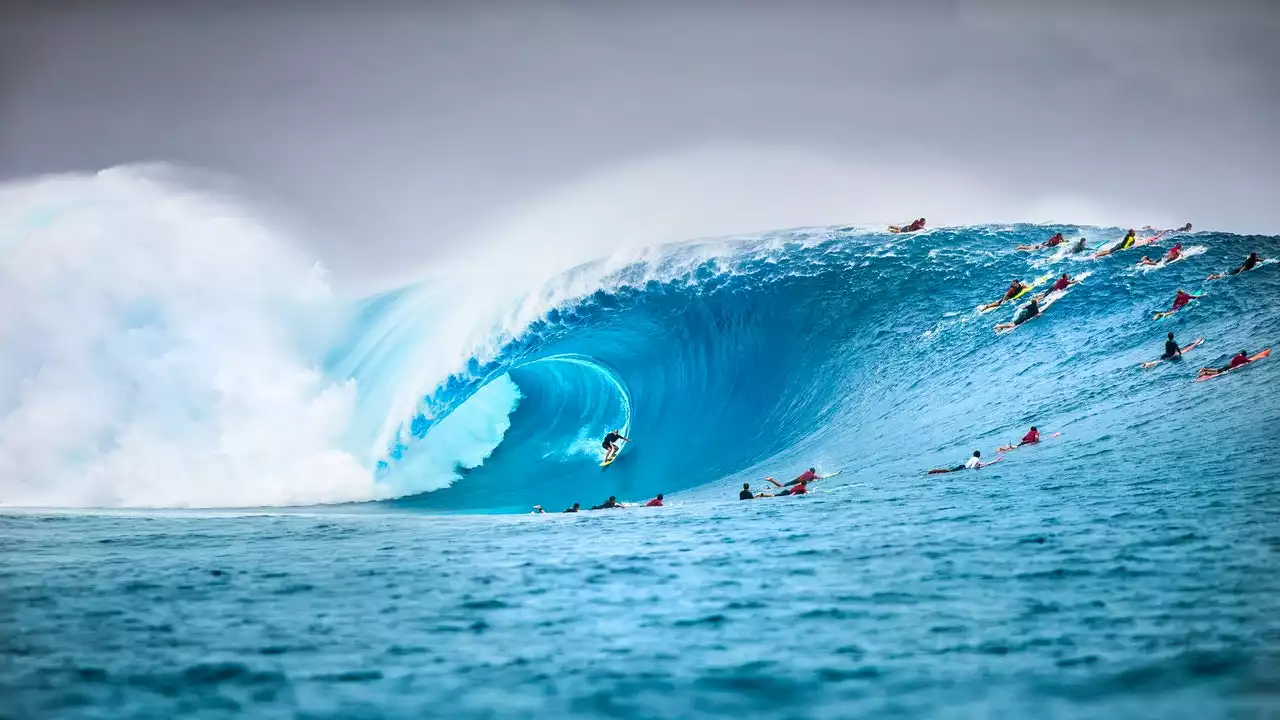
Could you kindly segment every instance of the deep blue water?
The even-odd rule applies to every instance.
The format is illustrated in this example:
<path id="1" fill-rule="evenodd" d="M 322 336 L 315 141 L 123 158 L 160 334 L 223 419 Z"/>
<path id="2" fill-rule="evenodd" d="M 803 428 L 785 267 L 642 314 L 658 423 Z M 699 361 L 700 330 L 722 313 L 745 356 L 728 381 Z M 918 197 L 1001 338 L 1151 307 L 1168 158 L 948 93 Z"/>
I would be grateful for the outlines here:
<path id="1" fill-rule="evenodd" d="M 0 518 L 0 710 L 15 717 L 166 717 L 180 714 L 330 717 L 885 717 L 1273 717 L 1280 712 L 1280 479 L 1275 460 L 1280 359 L 1203 383 L 1192 382 L 1197 368 L 1280 343 L 1280 269 L 1273 260 L 1242 276 L 1206 281 L 1256 249 L 1266 258 L 1280 253 L 1276 238 L 1200 233 L 1182 236 L 1188 260 L 1151 271 L 1133 266 L 1142 250 L 1094 261 L 1012 251 L 1060 228 L 1013 226 L 951 229 L 904 237 L 829 228 L 672 246 L 621 268 L 590 262 L 544 284 L 580 289 L 538 306 L 531 322 L 494 321 L 492 341 L 448 377 L 405 380 L 433 352 L 456 352 L 445 330 L 474 306 L 429 300 L 435 288 L 405 288 L 365 301 L 342 342 L 327 350 L 326 372 L 360 388 L 347 440 L 352 448 L 375 447 L 369 470 L 397 498 L 279 513 L 9 511 Z M 999 296 L 1010 280 L 1052 272 L 1091 273 L 1036 320 L 1006 336 L 992 331 L 1014 308 L 979 316 L 974 306 Z M 793 475 L 808 466 L 844 471 L 805 497 L 737 501 L 740 483 Z M 922 471 L 1018 439 L 1030 424 L 1062 435 L 979 471 L 927 477 Z M 643 499 L 666 492 L 668 507 L 530 517 L 528 507 Z M 1138 369 L 1161 352 L 1166 331 L 1206 342 L 1181 362 Z M 607 471 L 597 467 L 600 434 L 621 426 L 635 441 Z M 1167 321 L 1151 320 L 1180 287 L 1206 296 Z M 1120 230 L 1062 228 L 1069 235 L 1114 242 Z"/>
<path id="2" fill-rule="evenodd" d="M 177 515 L 0 515 L 3 662 L 0 683 L 9 717 L 230 717 L 242 712 L 263 717 L 858 717 L 1273 717 L 1280 709 L 1280 530 L 1273 478 L 1255 474 L 1232 480 L 1135 478 L 1117 483 L 1077 475 L 1036 478 L 991 472 L 936 482 L 918 478 L 889 483 L 872 474 L 803 499 L 709 502 L 575 515 L 437 517 L 408 514 L 233 516 Z"/>

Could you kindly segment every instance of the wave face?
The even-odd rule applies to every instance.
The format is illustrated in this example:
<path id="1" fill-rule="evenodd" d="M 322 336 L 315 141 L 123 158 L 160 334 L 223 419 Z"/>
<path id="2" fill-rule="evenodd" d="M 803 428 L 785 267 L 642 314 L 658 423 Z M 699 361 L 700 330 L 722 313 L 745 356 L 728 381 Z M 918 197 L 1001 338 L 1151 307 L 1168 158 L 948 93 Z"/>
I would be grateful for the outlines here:
<path id="1" fill-rule="evenodd" d="M 580 266 L 548 282 L 590 289 L 571 299 L 543 287 L 521 298 L 552 296 L 555 304 L 519 330 L 500 322 L 506 340 L 470 357 L 468 370 L 434 386 L 388 445 L 379 475 L 403 497 L 396 505 L 444 510 L 525 510 L 536 502 L 555 510 L 574 502 L 594 505 L 610 494 L 629 499 L 700 488 L 684 497 L 735 497 L 735 481 L 795 473 L 811 465 L 886 478 L 913 475 L 935 464 L 954 465 L 980 447 L 990 458 L 995 445 L 1017 440 L 1031 423 L 1064 438 L 1038 449 L 1026 473 L 1104 473 L 1267 472 L 1248 444 L 1264 443 L 1266 425 L 1280 418 L 1275 399 L 1256 390 L 1275 379 L 1276 366 L 1251 368 L 1236 378 L 1192 383 L 1198 364 L 1222 364 L 1238 347 L 1257 348 L 1280 340 L 1276 267 L 1269 262 L 1253 274 L 1207 283 L 1208 272 L 1236 265 L 1251 249 L 1274 256 L 1276 239 L 1203 233 L 1181 236 L 1189 259 L 1157 270 L 1136 267 L 1141 249 L 1099 261 L 1050 252 L 1016 252 L 1015 245 L 1041 241 L 1057 230 L 1111 244 L 1124 233 L 1118 229 L 988 225 L 898 236 L 847 229 L 787 231 L 759 237 L 671 246 L 636 262 Z M 1013 276 L 1027 280 L 1052 272 L 1090 275 L 1035 321 L 1009 335 L 995 335 L 992 327 L 1015 314 L 1012 306 L 979 317 L 975 305 L 1000 296 Z M 1204 335 L 1207 344 L 1183 362 L 1141 372 L 1136 365 L 1160 355 L 1168 330 L 1185 342 Z M 607 471 L 598 467 L 600 435 L 619 425 L 635 441 Z M 1178 286 L 1207 296 L 1169 321 L 1154 322 L 1151 313 L 1167 308 Z M 472 445 L 453 427 L 443 446 L 433 441 L 434 419 L 466 421 Z M 421 317 L 395 309 L 405 298 L 398 293 L 377 300 L 382 317 Z M 439 458 L 466 455 L 444 480 Z M 393 330 L 386 341 L 399 349 L 399 333 Z M 591 283 L 567 282 L 571 276 L 592 277 Z"/>
<path id="2" fill-rule="evenodd" d="M 505 512 L 680 492 L 687 500 L 736 498 L 735 483 L 817 467 L 883 483 L 1017 439 L 1032 423 L 1063 438 L 1008 458 L 1035 474 L 1267 474 L 1261 453 L 1279 419 L 1274 360 L 1210 383 L 1193 383 L 1194 367 L 1280 342 L 1280 282 L 1273 262 L 1245 275 L 1208 283 L 1207 274 L 1236 265 L 1251 250 L 1275 257 L 1276 238 L 1200 233 L 1180 236 L 1191 257 L 1157 271 L 1134 267 L 1141 250 L 1101 260 L 1013 250 L 1061 230 L 1097 245 L 1120 238 L 1120 229 L 987 225 L 894 236 L 859 228 L 791 230 L 749 237 L 682 243 L 599 259 L 540 266 L 512 247 L 507 263 L 480 263 L 353 303 L 338 303 L 317 274 L 269 230 L 207 198 L 185 195 L 123 171 L 11 190 L 0 256 L 0 301 L 21 311 L 0 321 L 0 340 L 23 351 L 0 358 L 0 503 L 57 505 L 278 505 L 383 500 L 391 507 L 437 511 Z M 1000 296 L 1011 278 L 1030 279 L 1050 272 L 1091 273 L 1035 321 L 1009 335 L 995 335 L 991 326 L 1013 315 L 1011 306 L 979 317 L 975 305 Z M 1141 372 L 1137 363 L 1159 355 L 1167 331 L 1207 341 L 1183 362 Z M 600 469 L 600 437 L 614 427 L 634 439 L 610 468 Z M 1167 321 L 1151 320 L 1180 287 L 1207 296 Z"/>

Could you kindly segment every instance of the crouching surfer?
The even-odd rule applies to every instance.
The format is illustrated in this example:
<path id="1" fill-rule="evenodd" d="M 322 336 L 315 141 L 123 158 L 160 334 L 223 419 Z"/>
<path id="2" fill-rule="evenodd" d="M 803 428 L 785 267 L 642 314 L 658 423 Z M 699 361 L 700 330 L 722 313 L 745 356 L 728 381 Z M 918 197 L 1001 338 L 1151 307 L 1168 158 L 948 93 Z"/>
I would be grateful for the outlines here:
<path id="1" fill-rule="evenodd" d="M 620 441 L 625 442 L 630 442 L 629 438 L 624 437 L 618 429 L 605 434 L 607 435 L 603 438 L 602 446 L 606 452 L 604 460 L 606 464 L 612 461 L 621 448 Z"/>

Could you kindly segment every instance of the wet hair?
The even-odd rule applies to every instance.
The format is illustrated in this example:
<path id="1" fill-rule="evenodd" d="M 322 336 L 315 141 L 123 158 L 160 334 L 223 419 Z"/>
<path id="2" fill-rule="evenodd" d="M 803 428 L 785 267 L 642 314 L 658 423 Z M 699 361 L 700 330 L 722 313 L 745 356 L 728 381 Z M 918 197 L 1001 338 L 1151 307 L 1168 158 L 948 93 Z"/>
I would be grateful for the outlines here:
<path id="1" fill-rule="evenodd" d="M 981 457 L 981 454 L 980 450 L 975 450 L 973 454 L 973 457 Z"/>
<path id="2" fill-rule="evenodd" d="M 749 483 L 743 483 L 743 488 L 744 490 L 748 490 L 749 488 Z"/>
<path id="3" fill-rule="evenodd" d="M 1168 334 L 1168 338 L 1169 340 L 1173 340 L 1174 338 L 1174 334 L 1173 332 L 1169 332 Z"/>
<path id="4" fill-rule="evenodd" d="M 657 493 L 656 499 L 661 500 L 663 499 L 663 495 L 664 494 L 660 493 L 658 495 Z"/>
<path id="5" fill-rule="evenodd" d="M 816 469 L 813 467 L 811 467 L 807 470 L 810 472 L 816 472 Z"/>
<path id="6" fill-rule="evenodd" d="M 1037 430 L 1036 426 L 1031 426 L 1030 430 L 1033 431 L 1037 431 Z"/>
<path id="7" fill-rule="evenodd" d="M 1244 348 L 1239 351 L 1239 355 L 1243 355 L 1247 356 L 1247 352 Z"/>
<path id="8" fill-rule="evenodd" d="M 617 501 L 616 500 L 616 496 L 612 496 L 612 494 L 609 498 L 609 500 Z"/>
<path id="9" fill-rule="evenodd" d="M 573 505 L 574 508 L 579 508 L 580 506 L 581 505 L 577 502 L 573 503 Z"/>

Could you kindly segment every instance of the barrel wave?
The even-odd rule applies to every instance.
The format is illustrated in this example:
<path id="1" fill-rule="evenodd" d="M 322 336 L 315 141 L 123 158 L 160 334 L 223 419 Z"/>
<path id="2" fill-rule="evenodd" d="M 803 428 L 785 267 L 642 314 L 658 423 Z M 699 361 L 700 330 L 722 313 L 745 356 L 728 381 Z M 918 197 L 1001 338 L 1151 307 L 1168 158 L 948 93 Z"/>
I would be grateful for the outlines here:
<path id="1" fill-rule="evenodd" d="M 237 212 L 235 225 L 225 225 L 226 206 L 174 193 L 166 184 L 125 171 L 8 191 L 0 300 L 23 311 L 0 322 L 5 348 L 23 348 L 0 363 L 0 502 L 13 505 L 242 506 L 361 502 L 374 511 L 509 512 L 674 493 L 676 502 L 718 502 L 736 497 L 737 484 L 809 468 L 846 470 L 836 487 L 914 482 L 922 471 L 1016 439 L 1032 424 L 1061 437 L 1012 455 L 982 475 L 984 481 L 1013 482 L 1028 476 L 1097 479 L 1147 477 L 1274 478 L 1264 453 L 1280 413 L 1274 394 L 1280 363 L 1271 359 L 1214 381 L 1194 384 L 1195 369 L 1280 343 L 1280 279 L 1274 259 L 1238 276 L 1206 281 L 1254 251 L 1273 259 L 1280 251 L 1275 237 L 1196 232 L 1106 258 L 1013 249 L 1060 231 L 1098 246 L 1121 238 L 1122 228 L 1027 225 L 974 226 L 895 236 L 864 227 L 802 229 L 678 243 L 604 257 L 584 256 L 553 272 L 521 271 L 519 262 L 434 271 L 417 283 L 358 300 L 342 301 L 279 234 Z M 1088 276 L 1035 320 L 1004 336 L 992 330 L 1016 312 L 1012 304 L 982 316 L 974 308 L 1001 295 L 1011 280 L 1065 273 Z M 1138 363 L 1158 357 L 1171 330 L 1184 345 L 1199 336 L 1206 341 L 1183 361 L 1140 371 Z M 632 439 L 613 466 L 600 468 L 602 435 L 615 428 Z M 1153 321 L 1179 287 L 1205 296 L 1166 321 Z M 1181 240 L 1188 259 L 1154 270 L 1136 264 Z M 111 277 L 68 259 L 68 249 L 111 260 Z M 252 242 L 226 243 L 221 230 Z M 147 389 L 159 371 L 165 387 Z"/>
<path id="2" fill-rule="evenodd" d="M 735 240 L 678 244 L 605 274 L 589 263 L 571 272 L 597 277 L 594 290 L 551 307 L 487 358 L 471 357 L 468 370 L 433 388 L 414 417 L 399 428 L 379 472 L 404 498 L 394 505 L 442 510 L 503 511 L 599 502 L 609 495 L 632 499 L 682 491 L 689 501 L 733 499 L 737 481 L 797 472 L 814 464 L 827 471 L 844 468 L 858 481 L 901 482 L 936 464 L 954 465 L 979 448 L 992 458 L 995 445 L 1017 440 L 1030 424 L 1063 436 L 1001 466 L 1003 476 L 1084 474 L 1099 477 L 1266 473 L 1264 461 L 1249 446 L 1265 442 L 1265 427 L 1280 417 L 1271 393 L 1259 392 L 1277 377 L 1265 364 L 1211 383 L 1193 383 L 1198 364 L 1222 365 L 1240 346 L 1257 350 L 1280 337 L 1275 264 L 1221 281 L 1206 281 L 1208 273 L 1237 264 L 1251 250 L 1274 255 L 1275 239 L 1206 233 L 1171 237 L 1161 245 L 1102 259 L 1054 251 L 1017 252 L 1015 245 L 1042 241 L 1057 230 L 1089 237 L 1093 248 L 1123 236 L 1123 229 L 1019 225 L 954 228 L 907 236 L 847 228 L 795 230 Z M 1086 277 L 1039 318 L 1007 336 L 993 333 L 993 325 L 1013 318 L 1014 304 L 980 316 L 974 306 L 1000 296 L 1011 279 L 1065 273 Z M 461 418 L 479 447 L 457 465 L 447 487 L 413 494 L 423 476 L 416 458 L 455 454 Z M 1186 342 L 1203 335 L 1207 343 L 1183 361 L 1144 371 L 1137 365 L 1160 355 L 1169 330 Z M 634 439 L 611 468 L 599 469 L 599 437 L 616 426 Z M 1153 255 L 1180 239 L 1189 258 L 1155 270 L 1136 265 L 1143 251 Z M 1178 286 L 1206 296 L 1168 321 L 1154 322 L 1151 314 L 1167 308 Z M 395 302 L 382 297 L 378 306 L 393 315 Z"/>

